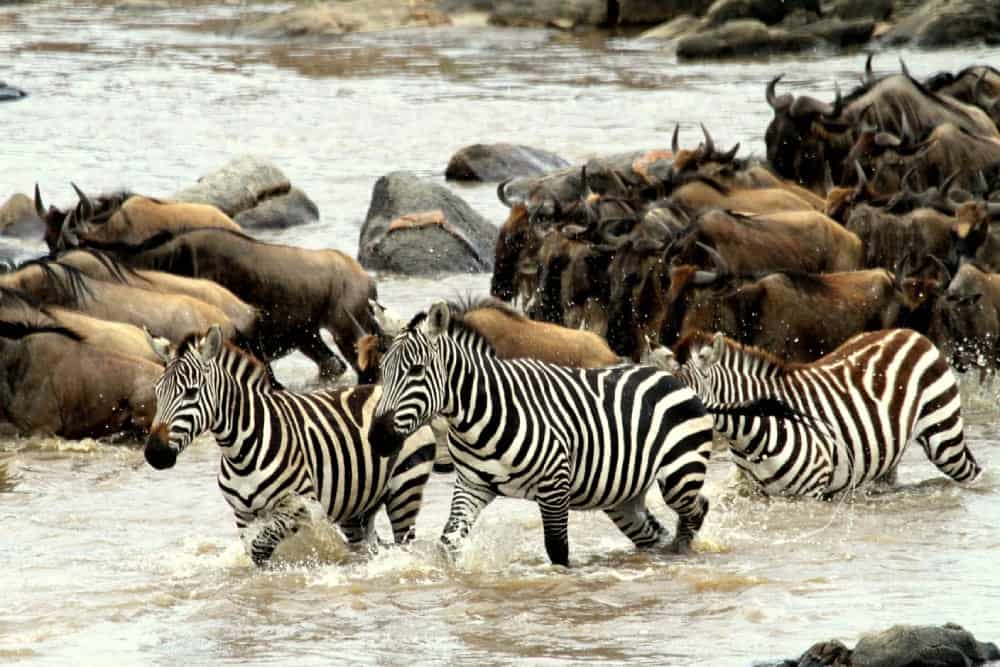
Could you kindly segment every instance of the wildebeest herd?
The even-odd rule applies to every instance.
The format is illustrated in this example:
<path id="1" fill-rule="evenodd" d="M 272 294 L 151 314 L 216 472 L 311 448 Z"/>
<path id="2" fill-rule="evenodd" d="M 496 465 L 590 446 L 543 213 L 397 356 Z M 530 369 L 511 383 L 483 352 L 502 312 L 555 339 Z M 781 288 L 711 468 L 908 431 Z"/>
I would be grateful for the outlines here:
<path id="1" fill-rule="evenodd" d="M 983 471 L 965 444 L 955 368 L 993 372 L 1000 364 L 1000 238 L 990 225 L 1000 212 L 1000 71 L 981 65 L 919 81 L 906 71 L 876 79 L 868 59 L 857 88 L 828 102 L 779 90 L 781 75 L 768 84 L 764 97 L 773 110 L 764 162 L 719 149 L 705 127 L 700 145 L 683 149 L 676 129 L 670 151 L 655 151 L 618 170 L 599 160 L 521 184 L 502 182 L 497 195 L 511 209 L 497 243 L 491 300 L 437 304 L 406 323 L 388 317 L 377 300 L 376 283 L 353 258 L 333 250 L 310 250 L 258 241 L 214 206 L 163 201 L 123 192 L 92 198 L 77 188 L 78 203 L 68 211 L 45 206 L 36 186 L 35 204 L 51 254 L 0 274 L 0 424 L 19 434 L 42 433 L 72 438 L 120 433 L 147 435 L 145 457 L 156 469 L 169 468 L 194 437 L 210 431 L 221 447 L 219 482 L 255 562 L 262 565 L 308 515 L 303 500 L 315 499 L 351 542 L 370 542 L 375 512 L 386 506 L 397 543 L 411 538 L 424 487 L 434 467 L 436 438 L 445 440 L 456 475 L 451 510 L 442 540 L 449 547 L 468 533 L 482 509 L 498 496 L 529 498 L 540 505 L 547 553 L 554 564 L 569 564 L 568 510 L 600 508 L 638 548 L 688 549 L 710 506 L 702 490 L 714 430 L 729 440 L 733 460 L 766 494 L 828 497 L 869 482 L 892 482 L 906 444 L 916 440 L 939 470 L 958 482 L 973 483 Z M 295 393 L 278 384 L 269 363 L 296 349 L 316 363 L 323 381 L 340 377 L 347 367 L 319 335 L 326 329 L 362 385 Z M 673 537 L 648 510 L 646 494 L 655 485 L 679 518 Z"/>

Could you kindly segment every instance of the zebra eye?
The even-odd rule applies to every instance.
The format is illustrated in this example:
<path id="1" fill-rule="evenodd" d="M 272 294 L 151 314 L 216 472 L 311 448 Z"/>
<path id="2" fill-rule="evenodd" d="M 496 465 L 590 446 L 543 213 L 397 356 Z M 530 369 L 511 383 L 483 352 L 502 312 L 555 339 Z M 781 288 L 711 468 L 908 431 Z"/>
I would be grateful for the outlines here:
<path id="1" fill-rule="evenodd" d="M 410 377 L 417 377 L 423 374 L 425 369 L 424 365 L 420 364 L 415 364 L 408 370 L 407 375 Z"/>
<path id="2" fill-rule="evenodd" d="M 188 400 L 193 399 L 197 396 L 198 392 L 198 387 L 190 387 L 186 389 L 183 393 L 183 398 Z"/>

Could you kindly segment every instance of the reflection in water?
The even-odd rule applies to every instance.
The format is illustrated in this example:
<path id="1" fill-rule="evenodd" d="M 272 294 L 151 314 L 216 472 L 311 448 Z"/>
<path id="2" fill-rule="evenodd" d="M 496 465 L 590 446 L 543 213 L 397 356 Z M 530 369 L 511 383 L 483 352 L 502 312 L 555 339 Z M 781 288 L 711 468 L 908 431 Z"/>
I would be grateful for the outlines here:
<path id="1" fill-rule="evenodd" d="M 900 622 L 958 622 L 986 638 L 1000 626 L 1000 584 L 990 576 L 1000 544 L 996 410 L 998 389 L 966 380 L 963 387 L 973 449 L 988 471 L 978 488 L 964 489 L 942 479 L 916 446 L 904 457 L 900 489 L 832 503 L 761 498 L 749 492 L 721 451 L 713 458 L 707 491 L 713 505 L 692 557 L 636 553 L 602 513 L 571 516 L 572 571 L 548 566 L 537 508 L 526 502 L 501 499 L 488 508 L 454 563 L 443 557 L 435 542 L 447 516 L 451 477 L 432 478 L 414 545 L 368 553 L 349 550 L 335 529 L 319 522 L 280 548 L 276 569 L 254 570 L 214 481 L 218 452 L 209 440 L 196 442 L 169 472 L 148 469 L 140 447 L 43 439 L 0 439 L 0 596 L 0 658 L 51 663 L 231 662 L 328 664 L 335 661 L 507 664 L 517 660 L 640 662 L 661 665 L 745 665 L 758 658 L 797 654 L 814 641 L 835 637 L 852 641 L 860 632 Z M 718 143 L 760 152 L 770 111 L 763 99 L 764 82 L 782 70 L 795 88 L 829 97 L 835 80 L 848 87 L 861 71 L 864 58 L 818 55 L 797 61 L 683 65 L 656 43 L 611 37 L 463 28 L 352 36 L 320 42 L 254 41 L 228 31 L 239 6 L 223 2 L 142 13 L 62 0 L 0 9 L 1 78 L 32 91 L 30 97 L 2 110 L 6 136 L 0 156 L 0 197 L 40 184 L 45 198 L 60 206 L 72 202 L 71 179 L 89 192 L 124 187 L 165 196 L 241 153 L 258 153 L 275 160 L 321 207 L 322 223 L 270 235 L 278 241 L 354 252 L 374 180 L 397 168 L 439 181 L 450 153 L 465 144 L 492 140 L 531 144 L 579 161 L 594 154 L 667 145 L 674 122 L 682 123 L 682 144 L 699 141 L 698 121 L 706 122 Z M 488 275 L 436 279 L 379 277 L 380 299 L 407 316 L 435 298 L 488 290 Z M 981 50 L 905 54 L 909 67 L 921 75 L 978 61 L 995 62 L 1000 51 Z M 456 188 L 477 210 L 498 223 L 507 214 L 488 185 Z M 280 379 L 301 387 L 316 371 L 297 354 L 277 364 Z M 896 68 L 894 54 L 876 57 L 875 68 Z M 652 509 L 672 524 L 673 518 L 654 493 Z M 26 256 L 42 246 L 14 244 Z"/>

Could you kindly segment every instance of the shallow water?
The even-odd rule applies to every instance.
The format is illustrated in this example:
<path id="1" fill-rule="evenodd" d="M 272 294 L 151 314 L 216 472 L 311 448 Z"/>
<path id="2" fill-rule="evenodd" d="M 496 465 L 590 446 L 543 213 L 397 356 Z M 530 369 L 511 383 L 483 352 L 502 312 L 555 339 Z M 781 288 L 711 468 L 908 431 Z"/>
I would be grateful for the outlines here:
<path id="1" fill-rule="evenodd" d="M 383 550 L 372 558 L 347 550 L 335 531 L 320 523 L 281 548 L 279 569 L 260 573 L 250 565 L 215 482 L 215 444 L 200 439 L 168 473 L 148 469 L 138 448 L 48 439 L 0 441 L 0 662 L 135 664 L 395 662 L 485 664 L 631 661 L 659 665 L 746 665 L 756 659 L 797 654 L 817 639 L 845 639 L 896 623 L 958 622 L 989 640 L 1000 634 L 1000 581 L 992 574 L 1000 541 L 1000 485 L 996 387 L 964 387 L 972 448 L 989 471 L 976 489 L 961 489 L 943 479 L 914 447 L 901 467 L 901 491 L 843 502 L 764 500 L 745 493 L 724 454 L 713 458 L 707 492 L 714 504 L 691 557 L 637 554 L 602 514 L 576 514 L 571 518 L 572 572 L 548 567 L 536 508 L 522 501 L 500 500 L 487 510 L 455 564 L 440 559 L 435 541 L 447 515 L 451 476 L 432 478 L 413 547 Z M 476 141 L 515 141 L 556 151 L 572 161 L 607 152 L 667 145 L 674 122 L 682 123 L 682 143 L 697 143 L 699 120 L 708 124 L 718 142 L 760 153 L 770 112 L 762 96 L 766 79 L 785 70 L 787 84 L 828 97 L 835 79 L 846 89 L 862 69 L 863 56 L 817 56 L 768 62 L 682 65 L 656 44 L 620 38 L 577 38 L 545 32 L 462 28 L 351 37 L 327 43 L 282 44 L 216 34 L 198 26 L 233 16 L 233 5 L 136 13 L 80 2 L 51 2 L 0 9 L 0 78 L 31 91 L 29 99 L 0 107 L 6 131 L 0 156 L 0 197 L 40 184 L 46 201 L 71 203 L 70 179 L 92 192 L 125 186 L 154 195 L 168 194 L 241 153 L 269 156 L 319 204 L 322 223 L 274 235 L 280 241 L 353 252 L 375 179 L 399 168 L 439 180 L 452 151 Z M 488 275 L 425 279 L 380 278 L 380 298 L 407 315 L 439 296 L 487 289 Z M 1000 50 L 905 53 L 909 67 L 919 75 L 976 62 L 996 62 Z M 505 217 L 491 186 L 455 187 L 458 192 L 492 221 Z M 312 378 L 316 370 L 298 355 L 278 363 L 278 376 L 296 386 Z M 895 67 L 895 53 L 876 57 L 876 69 Z M 674 521 L 657 498 L 651 504 L 666 520 Z M 41 248 L 19 246 L 25 256 Z"/>

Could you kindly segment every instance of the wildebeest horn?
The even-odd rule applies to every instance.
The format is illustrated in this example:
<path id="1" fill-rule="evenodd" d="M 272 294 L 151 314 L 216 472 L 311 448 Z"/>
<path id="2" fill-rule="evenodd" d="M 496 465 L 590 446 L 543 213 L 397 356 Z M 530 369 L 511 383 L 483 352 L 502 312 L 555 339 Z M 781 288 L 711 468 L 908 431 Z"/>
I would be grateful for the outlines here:
<path id="1" fill-rule="evenodd" d="M 835 98 L 830 113 L 824 114 L 829 118 L 835 118 L 840 116 L 843 109 L 843 100 L 841 91 L 838 82 L 835 82 Z"/>
<path id="2" fill-rule="evenodd" d="M 671 144 L 671 148 L 673 153 L 675 157 L 679 151 L 679 123 L 676 123 L 672 136 Z"/>
<path id="3" fill-rule="evenodd" d="M 501 203 L 503 203 L 506 207 L 511 208 L 512 204 L 507 197 L 505 189 L 508 184 L 513 180 L 513 177 L 509 177 L 498 184 L 497 189 L 497 196 Z"/>
<path id="4" fill-rule="evenodd" d="M 719 272 L 714 271 L 696 270 L 691 283 L 696 286 L 702 286 L 712 284 L 718 280 L 720 276 Z"/>
<path id="5" fill-rule="evenodd" d="M 703 123 L 699 123 L 702 131 L 705 138 L 705 156 L 711 156 L 714 152 L 714 143 L 709 132 Z"/>
<path id="6" fill-rule="evenodd" d="M 829 193 L 835 188 L 835 184 L 832 175 L 831 165 L 830 165 L 829 161 L 824 160 L 824 186 L 827 193 Z"/>
<path id="7" fill-rule="evenodd" d="M 730 150 L 720 156 L 720 161 L 724 161 L 728 162 L 733 160 L 739 149 L 741 145 L 738 141 Z"/>
<path id="8" fill-rule="evenodd" d="M 903 75 L 910 79 L 913 79 L 904 60 L 900 56 L 899 61 Z"/>
<path id="9" fill-rule="evenodd" d="M 92 216 L 94 209 L 89 199 L 84 192 L 81 191 L 75 184 L 71 182 L 72 187 L 76 193 L 83 208 L 81 211 L 81 217 L 86 220 Z"/>
<path id="10" fill-rule="evenodd" d="M 611 170 L 610 173 L 616 187 L 618 187 L 623 195 L 627 193 L 628 189 L 622 177 L 617 170 Z"/>
<path id="11" fill-rule="evenodd" d="M 864 169 L 859 161 L 855 159 L 855 166 L 859 181 L 858 186 L 859 188 L 863 188 L 867 186 L 868 181 Z"/>
<path id="12" fill-rule="evenodd" d="M 34 204 L 36 212 L 39 217 L 44 219 L 45 215 L 45 210 L 41 198 L 39 186 L 37 182 L 36 182 L 34 190 Z"/>
<path id="13" fill-rule="evenodd" d="M 702 242 L 698 241 L 696 245 L 706 252 L 715 264 L 719 274 L 726 275 L 730 275 L 730 268 L 728 263 L 717 250 Z"/>
<path id="14" fill-rule="evenodd" d="M 794 98 L 789 94 L 784 94 L 776 98 L 775 89 L 777 82 L 781 80 L 784 75 L 780 74 L 770 81 L 766 88 L 766 100 L 773 110 L 780 112 L 787 110 L 792 103 Z"/>
<path id="15" fill-rule="evenodd" d="M 901 130 L 902 138 L 906 144 L 912 144 L 916 139 L 908 120 L 908 115 L 903 111 L 901 118 Z"/>
<path id="16" fill-rule="evenodd" d="M 913 192 L 909 187 L 909 180 L 910 178 L 916 170 L 916 165 L 908 169 L 904 174 L 900 182 L 900 190 L 906 193 L 912 194 Z"/>
<path id="17" fill-rule="evenodd" d="M 957 169 L 950 175 L 949 175 L 941 185 L 939 189 L 942 196 L 946 196 L 951 188 L 954 184 L 957 178 L 961 172 L 961 169 Z"/>
<path id="18" fill-rule="evenodd" d="M 982 192 L 985 193 L 989 192 L 989 185 L 983 170 L 976 171 L 977 184 Z"/>
<path id="19" fill-rule="evenodd" d="M 946 264 L 939 258 L 932 254 L 929 256 L 930 260 L 936 264 L 941 269 L 944 278 L 941 285 L 945 287 L 950 284 L 952 277 L 951 273 Z"/>
<path id="20" fill-rule="evenodd" d="M 874 79 L 873 71 L 872 67 L 873 53 L 869 53 L 866 60 L 865 65 L 865 69 L 864 82 L 868 84 L 872 83 Z"/>
<path id="21" fill-rule="evenodd" d="M 338 304 L 348 317 L 350 320 L 355 331 L 359 338 L 369 334 L 360 323 L 351 311 L 347 308 L 340 304 Z"/>

